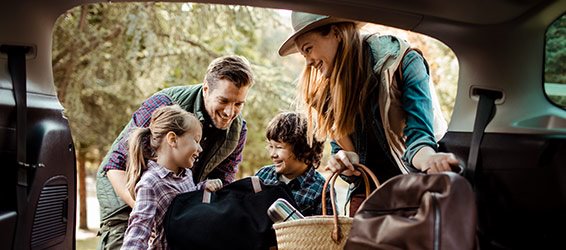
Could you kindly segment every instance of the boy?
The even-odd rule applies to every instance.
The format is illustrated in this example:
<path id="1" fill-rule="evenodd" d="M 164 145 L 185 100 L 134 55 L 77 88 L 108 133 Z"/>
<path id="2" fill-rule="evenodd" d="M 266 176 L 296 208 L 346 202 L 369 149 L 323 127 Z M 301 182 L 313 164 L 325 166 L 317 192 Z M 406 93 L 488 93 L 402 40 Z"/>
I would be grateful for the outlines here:
<path id="1" fill-rule="evenodd" d="M 274 164 L 263 167 L 255 174 L 266 184 L 275 184 L 279 182 L 283 182 L 291 189 L 292 195 L 299 207 L 297 208 L 304 216 L 318 215 L 322 214 L 322 204 L 321 200 L 323 186 L 325 181 L 324 177 L 315 170 L 320 164 L 324 145 L 322 141 L 317 141 L 314 137 L 310 146 L 307 140 L 307 122 L 304 115 L 296 112 L 285 112 L 279 114 L 272 119 L 267 127 L 266 136 L 268 142 L 267 149 Z M 329 192 L 327 190 L 327 214 L 332 214 Z"/>

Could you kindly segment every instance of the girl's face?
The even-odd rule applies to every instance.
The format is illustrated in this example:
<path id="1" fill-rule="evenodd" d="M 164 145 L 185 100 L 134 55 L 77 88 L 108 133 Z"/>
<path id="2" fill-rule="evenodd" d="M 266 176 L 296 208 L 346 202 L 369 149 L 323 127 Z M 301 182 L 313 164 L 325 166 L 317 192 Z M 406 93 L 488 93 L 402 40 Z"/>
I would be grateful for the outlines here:
<path id="1" fill-rule="evenodd" d="M 292 179 L 304 173 L 307 167 L 307 166 L 304 162 L 297 160 L 292 150 L 292 146 L 287 143 L 274 141 L 275 140 L 269 140 L 267 147 L 267 149 L 273 162 L 275 166 L 275 169 L 278 174 L 281 174 L 290 179 Z"/>
<path id="2" fill-rule="evenodd" d="M 295 39 L 295 44 L 298 50 L 305 58 L 307 65 L 317 69 L 326 77 L 330 77 L 333 67 L 339 44 L 340 44 L 341 40 L 337 34 L 336 27 L 332 26 L 329 33 L 325 35 L 315 31 L 308 32 Z"/>
<path id="3" fill-rule="evenodd" d="M 181 136 L 177 136 L 177 140 L 175 145 L 172 149 L 172 157 L 173 163 L 178 169 L 185 168 L 192 168 L 199 155 L 203 148 L 199 145 L 202 135 L 202 130 L 199 126 L 191 131 L 185 133 Z"/>

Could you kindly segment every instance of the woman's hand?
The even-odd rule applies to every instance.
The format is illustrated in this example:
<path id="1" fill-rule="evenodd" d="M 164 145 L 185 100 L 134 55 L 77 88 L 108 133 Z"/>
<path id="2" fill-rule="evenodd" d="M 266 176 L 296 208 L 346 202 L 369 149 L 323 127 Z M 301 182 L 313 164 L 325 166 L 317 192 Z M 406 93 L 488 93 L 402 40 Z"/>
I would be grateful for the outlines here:
<path id="1" fill-rule="evenodd" d="M 453 153 L 445 153 L 435 152 L 433 148 L 427 147 L 423 147 L 416 153 L 413 159 L 413 165 L 417 168 L 424 172 L 429 173 L 438 173 L 446 171 L 453 171 L 453 169 L 456 169 L 460 162 Z"/>
<path id="2" fill-rule="evenodd" d="M 325 169 L 333 173 L 337 172 L 347 176 L 351 176 L 354 175 L 358 176 L 362 173 L 357 170 L 355 170 L 353 164 L 359 164 L 359 157 L 356 152 L 340 150 L 339 152 L 331 156 Z"/>
<path id="3" fill-rule="evenodd" d="M 206 181 L 205 185 L 205 189 L 211 192 L 214 192 L 221 189 L 223 186 L 223 184 L 221 180 L 219 179 L 210 179 Z"/>

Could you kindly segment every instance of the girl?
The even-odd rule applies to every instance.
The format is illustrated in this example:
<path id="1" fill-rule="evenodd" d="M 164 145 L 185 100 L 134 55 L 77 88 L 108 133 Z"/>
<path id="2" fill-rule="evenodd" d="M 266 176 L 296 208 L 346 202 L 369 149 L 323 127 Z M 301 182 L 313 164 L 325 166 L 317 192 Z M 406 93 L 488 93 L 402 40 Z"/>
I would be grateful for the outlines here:
<path id="1" fill-rule="evenodd" d="M 203 187 L 212 192 L 222 188 L 222 182 L 218 179 L 209 180 L 195 185 L 193 181 L 191 169 L 202 149 L 199 144 L 202 134 L 202 128 L 198 119 L 192 114 L 184 110 L 178 105 L 160 107 L 153 112 L 149 127 L 145 128 L 137 128 L 132 134 L 129 141 L 129 157 L 126 171 L 127 177 L 127 188 L 136 202 L 130 217 L 122 249 L 167 249 L 167 244 L 164 233 L 163 220 L 165 213 L 173 198 L 180 193 L 194 191 Z M 149 143 L 149 148 L 143 146 Z"/>

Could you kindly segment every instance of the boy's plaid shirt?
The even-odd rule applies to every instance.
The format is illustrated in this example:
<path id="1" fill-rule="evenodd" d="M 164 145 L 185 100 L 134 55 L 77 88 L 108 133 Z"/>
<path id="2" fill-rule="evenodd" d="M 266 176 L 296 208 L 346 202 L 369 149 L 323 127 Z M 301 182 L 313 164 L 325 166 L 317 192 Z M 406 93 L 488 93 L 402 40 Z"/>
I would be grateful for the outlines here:
<path id="1" fill-rule="evenodd" d="M 300 212 L 305 216 L 318 215 L 322 214 L 322 194 L 325 178 L 311 166 L 307 170 L 304 174 L 297 177 L 289 182 L 287 185 L 290 189 Z M 269 165 L 260 169 L 256 174 L 265 184 L 276 184 L 280 182 L 279 177 L 281 175 L 276 173 L 274 165 Z M 329 190 L 327 190 L 327 214 L 332 215 L 332 210 Z"/>

